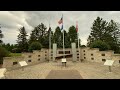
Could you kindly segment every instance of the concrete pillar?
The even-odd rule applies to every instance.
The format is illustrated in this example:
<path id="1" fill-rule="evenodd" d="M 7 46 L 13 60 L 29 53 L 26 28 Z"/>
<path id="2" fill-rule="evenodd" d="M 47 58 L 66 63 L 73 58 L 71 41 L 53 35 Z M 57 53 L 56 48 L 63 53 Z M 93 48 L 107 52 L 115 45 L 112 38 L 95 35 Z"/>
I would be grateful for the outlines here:
<path id="1" fill-rule="evenodd" d="M 71 43 L 72 47 L 72 57 L 73 61 L 77 61 L 77 57 L 76 48 L 76 43 Z"/>
<path id="2" fill-rule="evenodd" d="M 57 54 L 57 44 L 55 43 L 53 43 L 53 61 L 55 61 L 55 58 Z"/>

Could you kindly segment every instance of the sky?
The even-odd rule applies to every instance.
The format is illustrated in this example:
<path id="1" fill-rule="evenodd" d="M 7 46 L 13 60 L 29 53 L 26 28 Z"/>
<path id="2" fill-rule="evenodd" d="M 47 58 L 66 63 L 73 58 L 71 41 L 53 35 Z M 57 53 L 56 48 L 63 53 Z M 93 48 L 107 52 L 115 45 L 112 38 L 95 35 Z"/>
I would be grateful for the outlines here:
<path id="1" fill-rule="evenodd" d="M 0 11 L 0 21 L 2 33 L 4 34 L 4 38 L 2 39 L 4 43 L 16 44 L 17 36 L 19 33 L 19 28 L 23 26 L 24 26 L 28 34 L 29 35 L 30 35 L 30 34 L 34 27 L 36 27 L 38 24 L 43 23 L 47 26 L 47 30 L 49 26 L 49 22 L 51 27 L 53 32 L 54 32 L 56 27 L 59 26 L 58 22 L 63 14 L 64 29 L 67 31 L 68 31 L 69 27 L 72 25 L 76 26 L 76 21 L 78 21 L 78 28 L 79 38 L 81 39 L 81 43 L 82 45 L 86 45 L 87 43 L 87 39 L 91 31 L 91 28 L 94 21 L 98 16 L 109 22 L 112 19 L 117 22 L 120 23 L 120 11 Z M 28 38 L 30 37 L 28 35 Z"/>

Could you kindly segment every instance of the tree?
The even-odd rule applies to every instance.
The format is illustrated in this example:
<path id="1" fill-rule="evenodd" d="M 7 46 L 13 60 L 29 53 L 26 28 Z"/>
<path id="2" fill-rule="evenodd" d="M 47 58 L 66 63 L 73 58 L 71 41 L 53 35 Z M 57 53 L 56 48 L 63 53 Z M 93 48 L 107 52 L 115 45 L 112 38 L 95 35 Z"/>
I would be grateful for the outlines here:
<path id="1" fill-rule="evenodd" d="M 9 51 L 11 51 L 11 46 L 9 42 L 7 45 L 6 43 L 6 49 Z"/>
<path id="2" fill-rule="evenodd" d="M 5 44 L 6 43 L 2 44 L 2 48 L 3 47 L 7 50 L 11 52 L 12 52 L 12 50 L 14 47 L 14 45 L 9 43 Z"/>
<path id="3" fill-rule="evenodd" d="M 110 48 L 110 46 L 106 43 L 100 40 L 97 40 L 93 42 L 90 46 L 90 48 L 99 48 L 100 51 L 103 51 L 111 49 Z"/>
<path id="4" fill-rule="evenodd" d="M 55 32 L 53 37 L 54 43 L 56 43 L 58 48 L 62 48 L 63 46 L 62 42 L 63 44 L 62 39 L 62 33 L 59 27 L 56 27 Z"/>
<path id="5" fill-rule="evenodd" d="M 1 29 L 0 32 L 0 45 L 1 45 L 3 41 L 2 40 L 2 39 L 4 36 L 2 33 Z M 0 28 L 1 28 L 1 27 L 0 26 Z"/>
<path id="6" fill-rule="evenodd" d="M 77 44 L 78 42 L 77 34 L 75 26 L 71 26 L 69 29 L 68 34 L 70 39 L 70 43 L 75 42 L 76 44 L 77 47 L 79 45 Z"/>
<path id="7" fill-rule="evenodd" d="M 96 20 L 94 20 L 93 25 L 91 28 L 92 30 L 87 41 L 88 41 L 88 45 L 89 47 L 91 43 L 96 40 L 102 40 L 103 42 L 104 34 L 106 31 L 107 25 L 108 23 L 106 21 L 99 17 L 98 16 Z"/>
<path id="8" fill-rule="evenodd" d="M 36 27 L 35 27 L 30 35 L 29 44 L 31 44 L 33 42 L 37 41 L 41 43 L 43 47 L 45 43 L 46 45 L 45 38 L 47 33 L 46 29 L 47 31 L 47 27 L 42 23 L 40 24 Z"/>
<path id="9" fill-rule="evenodd" d="M 42 46 L 39 42 L 32 42 L 30 46 L 29 47 L 29 51 L 32 52 L 34 50 L 41 50 Z"/>
<path id="10" fill-rule="evenodd" d="M 19 30 L 20 32 L 18 36 L 18 40 L 17 41 L 19 50 L 20 48 L 21 50 L 21 52 L 28 51 L 28 45 L 27 36 L 28 36 L 26 31 L 25 28 L 26 27 L 21 27 Z"/>
<path id="11" fill-rule="evenodd" d="M 29 44 L 29 45 L 33 42 L 38 40 L 35 34 L 35 33 L 34 29 L 30 35 Z"/>
<path id="12" fill-rule="evenodd" d="M 51 45 L 52 43 L 52 35 L 53 37 L 52 32 L 53 34 L 51 27 L 49 27 L 48 31 L 46 33 L 43 38 L 44 38 L 44 41 L 42 46 L 44 47 L 42 48 L 49 48 L 49 37 L 51 37 Z"/>
<path id="13" fill-rule="evenodd" d="M 120 34 L 119 23 L 116 22 L 112 20 L 108 23 L 108 26 L 106 30 L 107 33 L 105 37 L 105 41 L 110 45 L 111 49 L 115 51 L 115 53 L 120 53 L 120 46 L 119 48 L 120 44 Z"/>
<path id="14" fill-rule="evenodd" d="M 70 48 L 71 46 L 69 34 L 64 30 L 64 44 L 65 48 Z M 63 45 L 63 43 L 63 31 L 61 35 L 62 35 L 61 37 L 61 41 Z"/>
<path id="15" fill-rule="evenodd" d="M 76 29 L 74 26 L 72 26 L 69 28 L 69 32 L 68 32 L 70 39 L 71 42 L 76 42 L 77 38 L 77 34 Z"/>
<path id="16" fill-rule="evenodd" d="M 21 51 L 18 45 L 19 44 L 15 44 L 13 45 L 12 43 L 11 48 L 12 49 L 11 52 L 14 53 L 21 53 Z"/>
<path id="17" fill-rule="evenodd" d="M 106 21 L 99 17 L 98 16 L 96 20 L 94 20 L 93 25 L 91 28 L 92 29 L 90 34 L 87 40 L 88 42 L 87 41 L 87 46 L 89 46 L 95 41 L 100 40 L 107 43 L 110 47 L 109 49 L 113 50 L 117 53 L 120 53 L 120 46 L 119 48 L 120 43 L 120 39 L 119 36 L 120 38 L 120 33 L 119 24 L 116 22 L 112 20 L 109 22 Z"/>
<path id="18" fill-rule="evenodd" d="M 0 64 L 3 64 L 3 57 L 9 56 L 9 52 L 4 48 L 0 46 Z"/>

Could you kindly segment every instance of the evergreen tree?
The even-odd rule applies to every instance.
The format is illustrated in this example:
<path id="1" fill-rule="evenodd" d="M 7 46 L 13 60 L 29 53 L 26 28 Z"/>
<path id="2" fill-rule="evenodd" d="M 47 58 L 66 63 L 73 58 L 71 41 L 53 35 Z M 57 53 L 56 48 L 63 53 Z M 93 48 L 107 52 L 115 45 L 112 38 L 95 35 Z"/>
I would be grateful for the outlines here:
<path id="1" fill-rule="evenodd" d="M 47 34 L 47 30 L 46 32 L 47 28 L 42 22 L 41 24 L 40 24 L 36 27 L 34 29 L 30 35 L 29 44 L 33 43 L 31 42 L 37 41 L 41 43 L 42 45 L 43 46 L 44 46 L 46 42 L 45 43 L 45 38 Z"/>
<path id="2" fill-rule="evenodd" d="M 65 48 L 70 48 L 71 47 L 70 38 L 67 32 L 64 30 L 64 44 Z M 61 39 L 62 45 L 63 48 L 63 31 L 62 33 L 62 37 L 61 35 L 62 41 Z"/>
<path id="3" fill-rule="evenodd" d="M 20 32 L 18 36 L 18 41 L 17 39 L 18 47 L 21 51 L 21 52 L 25 52 L 28 51 L 28 45 L 27 36 L 28 36 L 26 31 L 25 28 L 26 27 L 21 27 L 19 30 Z"/>
<path id="4" fill-rule="evenodd" d="M 68 34 L 70 39 L 70 43 L 71 43 L 75 42 L 77 46 L 78 39 L 77 36 L 77 34 L 75 26 L 71 26 L 69 29 Z"/>
<path id="5" fill-rule="evenodd" d="M 98 16 L 96 20 L 94 20 L 93 25 L 91 28 L 92 30 L 87 41 L 88 41 L 87 45 L 88 44 L 89 47 L 91 43 L 96 40 L 100 40 L 103 41 L 104 39 L 104 34 L 106 31 L 107 25 L 108 23 L 106 21 L 99 17 Z"/>
<path id="6" fill-rule="evenodd" d="M 94 41 L 101 40 L 102 42 L 106 42 L 110 47 L 109 49 L 113 50 L 117 53 L 120 53 L 120 47 L 119 49 L 120 42 L 119 44 L 120 38 L 119 39 L 120 35 L 120 30 L 118 25 L 119 24 L 112 20 L 110 22 L 106 22 L 106 21 L 99 17 L 98 16 L 96 20 L 94 20 L 93 25 L 91 28 L 92 30 L 87 40 L 88 42 L 87 41 L 87 46 L 90 46 Z"/>
<path id="7" fill-rule="evenodd" d="M 59 27 L 56 27 L 55 32 L 53 37 L 54 41 L 54 43 L 56 43 L 58 48 L 62 48 L 63 46 L 62 42 L 63 44 L 62 39 L 62 33 Z"/>
<path id="8" fill-rule="evenodd" d="M 0 29 L 0 46 L 3 42 L 2 39 L 4 36 L 2 33 L 1 26 Z"/>

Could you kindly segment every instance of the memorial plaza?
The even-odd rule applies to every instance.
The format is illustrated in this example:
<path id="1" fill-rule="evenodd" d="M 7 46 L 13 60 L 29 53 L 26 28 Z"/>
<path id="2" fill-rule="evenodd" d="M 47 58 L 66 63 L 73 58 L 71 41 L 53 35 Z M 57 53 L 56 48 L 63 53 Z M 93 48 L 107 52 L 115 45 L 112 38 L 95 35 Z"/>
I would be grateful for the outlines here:
<path id="1" fill-rule="evenodd" d="M 1 21 L 2 20 L 0 24 L 0 79 L 120 79 L 120 26 L 118 16 L 119 18 L 120 11 L 119 13 L 115 11 L 109 12 L 105 12 L 107 11 L 102 12 L 96 11 L 92 13 L 87 11 L 88 12 L 72 12 L 65 11 L 46 12 L 42 11 L 29 12 L 23 11 L 19 13 L 14 11 L 8 12 L 0 12 Z M 103 18 L 101 18 L 103 14 Z M 1 39 L 5 37 L 5 39 Z M 64 23 L 65 20 L 65 25 Z M 2 31 L 3 28 L 3 33 Z"/>
<path id="2" fill-rule="evenodd" d="M 1 77 L 5 79 L 120 79 L 120 66 L 119 68 L 120 62 L 120 55 L 118 54 L 114 54 L 114 51 L 109 50 L 107 51 L 99 51 L 99 49 L 97 48 L 91 48 L 87 47 L 79 48 L 79 49 L 74 46 L 76 46 L 75 43 L 72 43 L 72 48 L 65 49 L 64 54 L 63 53 L 63 49 L 59 49 L 56 44 L 53 45 L 53 49 L 47 49 L 35 50 L 31 53 L 22 53 L 22 56 L 16 57 L 5 57 L 4 60 L 2 68 L 3 68 L 3 72 Z"/>
<path id="3" fill-rule="evenodd" d="M 13 70 L 7 71 L 5 74 L 5 78 L 8 79 L 120 79 L 120 67 L 112 67 L 112 72 L 109 72 L 108 66 L 106 66 L 102 64 L 95 62 L 82 62 L 82 63 L 78 61 L 79 62 L 76 62 L 68 61 L 66 67 L 63 67 L 61 63 L 61 61 L 54 62 L 50 61 L 52 62 L 48 62 L 40 63 L 38 64 L 25 67 L 23 71 L 22 68 L 20 68 Z M 71 71 L 70 72 L 73 73 L 71 76 L 69 72 L 67 73 L 69 73 L 69 75 L 65 76 L 67 75 L 62 76 L 60 73 L 57 78 L 57 73 L 53 75 L 55 76 L 50 76 L 49 73 L 55 70 L 59 71 L 58 72 L 62 70 L 63 71 L 62 74 L 65 74 L 63 73 L 67 71 Z M 76 75 L 76 72 L 80 73 L 78 74 L 80 75 Z M 79 77 L 81 76 L 82 78 Z M 75 76 L 72 76 L 73 75 Z"/>

